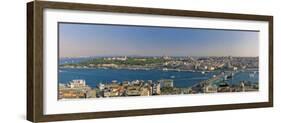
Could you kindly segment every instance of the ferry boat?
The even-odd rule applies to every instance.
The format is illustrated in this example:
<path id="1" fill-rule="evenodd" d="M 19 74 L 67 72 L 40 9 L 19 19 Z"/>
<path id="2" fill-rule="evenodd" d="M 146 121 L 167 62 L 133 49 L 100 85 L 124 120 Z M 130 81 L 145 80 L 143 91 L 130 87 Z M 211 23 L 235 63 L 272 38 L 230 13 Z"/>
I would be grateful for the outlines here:
<path id="1" fill-rule="evenodd" d="M 249 77 L 252 78 L 254 78 L 255 74 L 256 73 L 249 73 Z"/>

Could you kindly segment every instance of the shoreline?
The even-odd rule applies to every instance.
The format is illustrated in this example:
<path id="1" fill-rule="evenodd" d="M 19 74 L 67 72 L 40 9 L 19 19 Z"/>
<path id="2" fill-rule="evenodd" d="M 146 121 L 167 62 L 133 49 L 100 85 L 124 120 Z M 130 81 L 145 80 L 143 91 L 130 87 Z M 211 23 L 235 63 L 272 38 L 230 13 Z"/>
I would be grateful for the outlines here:
<path id="1" fill-rule="evenodd" d="M 188 70 L 184 71 L 179 71 L 171 70 L 165 71 L 157 69 L 152 69 L 149 71 L 156 72 L 164 72 L 164 74 L 167 72 L 173 72 L 166 75 L 165 76 L 167 77 L 149 78 L 141 78 L 143 77 L 137 78 L 132 78 L 126 79 L 114 78 L 102 81 L 95 80 L 94 84 L 89 84 L 94 88 L 100 83 L 112 83 L 112 81 L 116 81 L 119 83 L 121 83 L 125 81 L 131 81 L 135 80 L 146 81 L 144 82 L 151 80 L 156 81 L 162 79 L 170 79 L 175 81 L 175 83 L 179 83 L 178 82 L 181 84 L 175 84 L 177 88 L 186 88 L 193 87 L 191 86 L 195 84 L 194 83 L 200 83 L 200 81 L 202 81 L 207 80 L 219 75 L 228 73 L 229 76 L 231 74 L 229 73 L 234 73 L 236 75 L 240 74 L 238 73 L 251 72 L 256 72 L 258 73 L 257 69 L 248 69 L 236 71 L 237 72 L 231 71 L 222 71 L 218 70 L 210 71 L 192 71 Z M 122 70 L 130 72 L 130 71 L 134 72 L 134 71 L 146 72 L 147 70 L 140 69 L 136 70 L 128 69 L 115 69 L 107 68 L 109 69 L 97 68 L 59 68 L 59 70 L 58 70 L 60 73 L 65 72 L 67 72 L 67 70 L 107 70 L 114 71 L 115 73 L 119 71 L 117 70 Z M 191 74 L 193 73 L 199 76 L 194 76 L 190 77 L 185 80 L 183 80 L 183 78 L 177 76 L 179 75 L 186 74 L 184 73 L 188 74 L 190 73 Z M 83 77 L 79 77 L 75 79 L 81 79 L 88 80 L 89 82 L 89 77 L 88 79 Z M 66 81 L 61 81 L 57 83 L 67 83 L 70 81 L 68 80 Z M 230 81 L 232 79 L 228 79 L 231 84 L 232 83 L 238 83 L 238 81 L 236 82 Z M 185 81 L 183 85 L 187 85 L 189 86 L 182 86 L 182 82 Z M 258 83 L 255 81 L 250 81 L 256 83 Z M 193 83 L 194 84 L 189 85 L 191 83 Z M 198 79 L 198 81 L 196 82 L 195 81 Z M 245 81 L 248 81 L 246 78 Z M 63 70 L 66 69 L 66 71 Z"/>
<path id="2" fill-rule="evenodd" d="M 212 71 L 208 70 L 192 70 L 176 69 L 165 69 L 165 70 L 157 68 L 120 68 L 104 67 L 58 67 L 58 69 L 102 69 L 107 70 L 105 69 L 120 70 L 141 70 L 146 71 L 153 70 L 166 71 L 170 71 L 185 72 L 209 72 L 224 71 L 234 71 L 232 70 L 210 70 Z M 244 71 L 242 70 L 249 71 L 257 71 L 258 73 L 259 69 L 257 68 L 244 68 L 246 69 L 235 70 L 238 71 Z"/>

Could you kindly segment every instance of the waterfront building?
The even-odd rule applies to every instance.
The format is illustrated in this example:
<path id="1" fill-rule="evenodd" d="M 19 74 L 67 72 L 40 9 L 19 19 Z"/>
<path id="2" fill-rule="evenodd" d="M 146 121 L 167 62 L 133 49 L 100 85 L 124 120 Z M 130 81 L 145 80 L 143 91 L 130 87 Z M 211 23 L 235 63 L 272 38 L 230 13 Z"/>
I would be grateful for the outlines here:
<path id="1" fill-rule="evenodd" d="M 217 87 L 210 84 L 208 86 L 207 84 L 204 88 L 204 93 L 216 93 L 217 91 Z"/>
<path id="2" fill-rule="evenodd" d="M 119 92 L 113 89 L 105 89 L 103 92 L 103 96 L 106 97 L 118 97 L 119 96 Z"/>
<path id="3" fill-rule="evenodd" d="M 232 69 L 234 67 L 232 66 L 230 61 L 227 62 L 227 67 L 228 69 Z"/>
<path id="4" fill-rule="evenodd" d="M 156 86 L 156 94 L 159 95 L 161 94 L 161 88 L 160 83 L 157 83 Z"/>
<path id="5" fill-rule="evenodd" d="M 127 56 L 123 56 L 125 57 L 117 57 L 116 60 L 125 61 L 127 60 Z"/>
<path id="6" fill-rule="evenodd" d="M 231 89 L 228 83 L 227 82 L 223 82 L 219 84 L 218 87 L 217 91 L 220 92 L 231 92 Z"/>
<path id="7" fill-rule="evenodd" d="M 110 97 L 110 95 L 111 95 L 109 91 L 105 90 L 103 92 L 103 97 Z"/>
<path id="8" fill-rule="evenodd" d="M 119 66 L 115 64 L 114 64 L 101 64 L 101 67 L 106 67 L 115 68 Z"/>
<path id="9" fill-rule="evenodd" d="M 68 87 L 73 88 L 79 88 L 86 87 L 86 83 L 85 80 L 72 80 L 68 85 Z"/>
<path id="10" fill-rule="evenodd" d="M 92 89 L 93 90 L 88 90 L 86 93 L 86 98 L 96 98 L 96 93 L 97 95 L 96 90 Z"/>
<path id="11" fill-rule="evenodd" d="M 151 94 L 154 95 L 160 95 L 161 93 L 160 82 L 156 82 L 158 83 L 151 84 Z"/>
<path id="12" fill-rule="evenodd" d="M 64 89 L 62 88 L 66 88 L 66 85 L 61 83 L 59 83 L 59 88 Z"/>
<path id="13" fill-rule="evenodd" d="M 149 80 L 147 81 L 150 85 L 154 82 L 152 80 Z"/>
<path id="14" fill-rule="evenodd" d="M 170 60 L 172 58 L 168 56 L 164 56 L 163 59 L 166 60 Z"/>
<path id="15" fill-rule="evenodd" d="M 201 64 L 195 63 L 194 69 L 197 70 L 199 69 L 200 65 Z"/>
<path id="16" fill-rule="evenodd" d="M 130 84 L 130 82 L 128 81 L 123 81 L 122 84 L 123 87 L 129 86 Z"/>
<path id="17" fill-rule="evenodd" d="M 151 93 L 150 88 L 149 86 L 144 86 L 146 87 L 142 87 L 140 90 L 140 96 L 150 96 L 151 95 L 150 91 Z"/>
<path id="18" fill-rule="evenodd" d="M 215 68 L 211 66 L 210 67 L 209 65 L 208 70 L 211 71 L 215 70 Z"/>
<path id="19" fill-rule="evenodd" d="M 62 86 L 64 84 L 60 84 L 59 89 L 59 99 L 78 98 L 87 98 L 87 92 L 91 91 L 91 89 L 87 84 L 86 86 L 86 81 L 84 80 L 73 80 L 71 81 L 66 85 Z"/>
<path id="20" fill-rule="evenodd" d="M 142 83 L 138 80 L 135 80 L 131 82 L 131 84 L 136 85 L 140 85 Z"/>
<path id="21" fill-rule="evenodd" d="M 160 88 L 167 87 L 173 87 L 173 80 L 169 79 L 162 79 L 164 80 L 159 80 L 160 84 Z"/>
<path id="22" fill-rule="evenodd" d="M 138 86 L 131 86 L 127 87 L 126 91 L 126 95 L 129 96 L 140 96 L 141 95 L 140 91 L 140 87 Z"/>
<path id="23" fill-rule="evenodd" d="M 67 89 L 63 89 L 59 91 L 59 99 L 65 99 L 80 98 L 86 98 L 86 95 L 84 91 L 82 90 L 73 89 L 69 88 L 65 88 Z"/>
<path id="24" fill-rule="evenodd" d="M 112 88 L 118 88 L 120 85 L 117 83 L 112 83 L 108 84 L 105 84 L 105 88 L 109 89 Z"/>
<path id="25" fill-rule="evenodd" d="M 105 84 L 99 83 L 98 87 L 100 90 L 104 90 L 105 86 Z"/>

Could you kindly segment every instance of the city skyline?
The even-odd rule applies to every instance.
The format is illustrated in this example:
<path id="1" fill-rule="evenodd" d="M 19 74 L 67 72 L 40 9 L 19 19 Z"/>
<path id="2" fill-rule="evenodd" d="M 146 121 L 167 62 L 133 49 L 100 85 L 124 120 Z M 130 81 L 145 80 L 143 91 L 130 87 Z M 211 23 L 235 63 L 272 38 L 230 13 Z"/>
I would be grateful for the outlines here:
<path id="1" fill-rule="evenodd" d="M 258 31 L 232 30 L 205 29 L 189 28 L 160 27 L 144 26 L 113 25 L 89 24 L 64 23 L 59 23 L 59 57 L 71 57 L 94 56 L 229 56 L 252 57 L 257 57 L 259 53 L 258 47 L 259 41 Z"/>

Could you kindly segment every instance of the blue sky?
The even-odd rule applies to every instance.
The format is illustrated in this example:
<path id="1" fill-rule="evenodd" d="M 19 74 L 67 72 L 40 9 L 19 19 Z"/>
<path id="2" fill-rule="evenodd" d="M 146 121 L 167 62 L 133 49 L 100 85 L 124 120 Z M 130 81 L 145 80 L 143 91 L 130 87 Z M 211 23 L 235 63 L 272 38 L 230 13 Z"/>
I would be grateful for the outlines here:
<path id="1" fill-rule="evenodd" d="M 59 51 L 60 57 L 98 56 L 122 56 L 126 55 L 128 56 L 132 55 L 147 56 L 161 56 L 165 55 L 170 56 L 258 56 L 259 32 L 255 31 L 222 30 L 206 29 L 180 28 L 155 27 L 141 26 L 111 25 L 84 24 L 64 23 L 59 23 Z"/>

